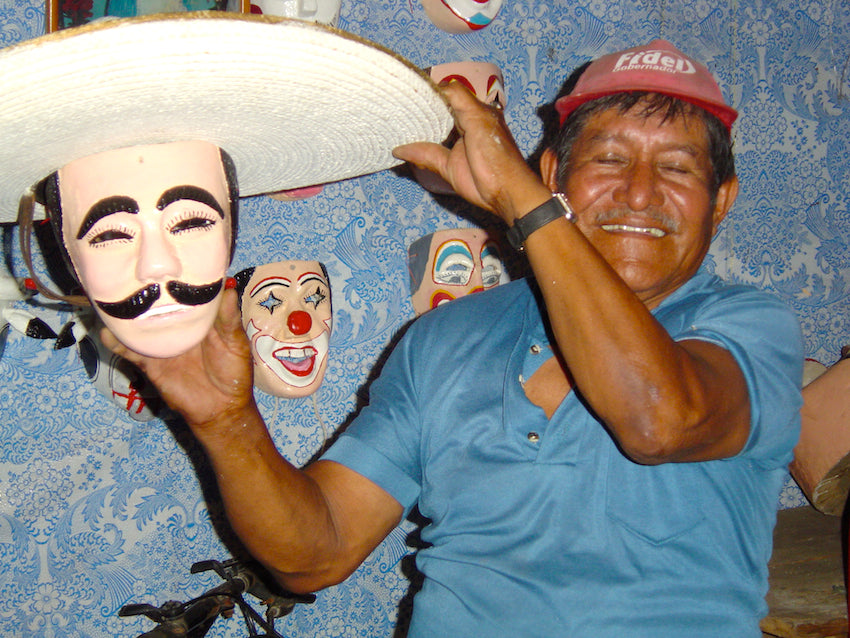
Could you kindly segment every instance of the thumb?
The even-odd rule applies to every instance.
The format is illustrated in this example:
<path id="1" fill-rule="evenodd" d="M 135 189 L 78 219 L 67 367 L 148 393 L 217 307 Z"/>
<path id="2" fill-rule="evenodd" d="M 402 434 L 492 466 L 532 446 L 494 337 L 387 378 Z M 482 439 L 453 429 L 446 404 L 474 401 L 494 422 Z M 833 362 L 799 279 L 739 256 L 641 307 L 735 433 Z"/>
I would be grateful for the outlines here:
<path id="1" fill-rule="evenodd" d="M 392 152 L 393 156 L 400 160 L 408 162 L 420 168 L 432 171 L 445 178 L 445 168 L 448 162 L 450 150 L 443 145 L 429 142 L 415 142 L 395 147 Z"/>

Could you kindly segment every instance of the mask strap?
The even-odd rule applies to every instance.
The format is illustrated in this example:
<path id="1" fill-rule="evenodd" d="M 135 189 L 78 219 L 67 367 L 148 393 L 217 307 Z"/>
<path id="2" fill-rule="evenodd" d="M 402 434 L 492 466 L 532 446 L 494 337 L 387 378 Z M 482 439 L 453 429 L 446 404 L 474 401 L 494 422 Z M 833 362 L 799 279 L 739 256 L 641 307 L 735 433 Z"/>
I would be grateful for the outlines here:
<path id="1" fill-rule="evenodd" d="M 35 205 L 35 197 L 31 187 L 21 198 L 18 212 L 19 244 L 22 257 L 28 269 L 31 278 L 40 294 L 49 299 L 68 303 L 77 306 L 91 306 L 88 298 L 81 295 L 65 295 L 54 292 L 44 285 L 36 273 L 33 266 L 31 250 L 31 238 Z"/>

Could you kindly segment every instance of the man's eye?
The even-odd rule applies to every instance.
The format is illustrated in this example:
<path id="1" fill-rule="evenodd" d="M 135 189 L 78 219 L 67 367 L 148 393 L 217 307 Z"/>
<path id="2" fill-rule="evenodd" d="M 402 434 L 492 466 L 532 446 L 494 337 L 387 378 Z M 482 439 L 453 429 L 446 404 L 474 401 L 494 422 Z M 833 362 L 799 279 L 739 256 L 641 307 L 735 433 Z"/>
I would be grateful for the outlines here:
<path id="1" fill-rule="evenodd" d="M 681 174 L 685 174 L 689 172 L 688 169 L 681 165 L 675 164 L 663 164 L 660 168 L 665 171 L 670 173 Z"/>
<path id="2" fill-rule="evenodd" d="M 89 239 L 88 243 L 92 246 L 112 241 L 125 240 L 130 240 L 134 237 L 127 232 L 115 229 L 110 229 L 97 233 Z"/>
<path id="3" fill-rule="evenodd" d="M 605 165 L 618 165 L 626 163 L 622 158 L 610 156 L 603 156 L 605 157 L 600 157 L 596 159 L 597 163 Z"/>
<path id="4" fill-rule="evenodd" d="M 170 232 L 174 234 L 199 229 L 207 228 L 215 225 L 217 221 L 204 217 L 190 217 L 174 224 L 171 229 Z"/>

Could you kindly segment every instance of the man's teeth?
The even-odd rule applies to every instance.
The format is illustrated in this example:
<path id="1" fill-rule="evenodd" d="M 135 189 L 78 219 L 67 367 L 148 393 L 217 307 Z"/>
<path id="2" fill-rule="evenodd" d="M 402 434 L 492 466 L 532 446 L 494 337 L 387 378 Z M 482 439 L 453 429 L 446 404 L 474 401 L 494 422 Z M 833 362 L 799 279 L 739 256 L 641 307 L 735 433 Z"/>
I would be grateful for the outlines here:
<path id="1" fill-rule="evenodd" d="M 602 229 L 608 232 L 624 232 L 639 233 L 649 235 L 653 237 L 660 238 L 665 236 L 666 232 L 660 228 L 650 227 L 640 227 L 623 224 L 607 224 L 602 225 Z"/>

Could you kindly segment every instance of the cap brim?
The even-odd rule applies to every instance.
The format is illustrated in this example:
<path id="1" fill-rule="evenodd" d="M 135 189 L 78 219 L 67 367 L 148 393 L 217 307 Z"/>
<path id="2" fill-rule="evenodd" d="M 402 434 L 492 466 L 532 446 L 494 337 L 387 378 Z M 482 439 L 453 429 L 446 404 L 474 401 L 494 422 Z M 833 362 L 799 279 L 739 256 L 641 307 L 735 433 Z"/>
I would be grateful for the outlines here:
<path id="1" fill-rule="evenodd" d="M 424 72 L 392 52 L 366 40 L 319 24 L 291 19 L 205 11 L 102 21 L 44 36 L 0 51 L 0 140 L 0 222 L 15 221 L 19 197 L 36 182 L 71 161 L 97 152 L 130 146 L 193 139 L 207 140 L 228 151 L 236 165 L 241 193 L 245 196 L 322 184 L 379 171 L 401 163 L 390 154 L 394 146 L 415 141 L 441 142 L 448 136 L 453 124 L 447 104 Z"/>
<path id="2" fill-rule="evenodd" d="M 730 130 L 738 115 L 737 111 L 726 105 L 697 99 L 689 95 L 661 89 L 657 86 L 650 86 L 630 85 L 629 88 L 616 88 L 605 91 L 592 92 L 563 96 L 556 101 L 555 106 L 562 124 L 569 115 L 580 106 L 593 100 L 618 93 L 627 92 L 644 91 L 652 93 L 658 93 L 675 97 L 695 105 L 716 116 Z"/>

